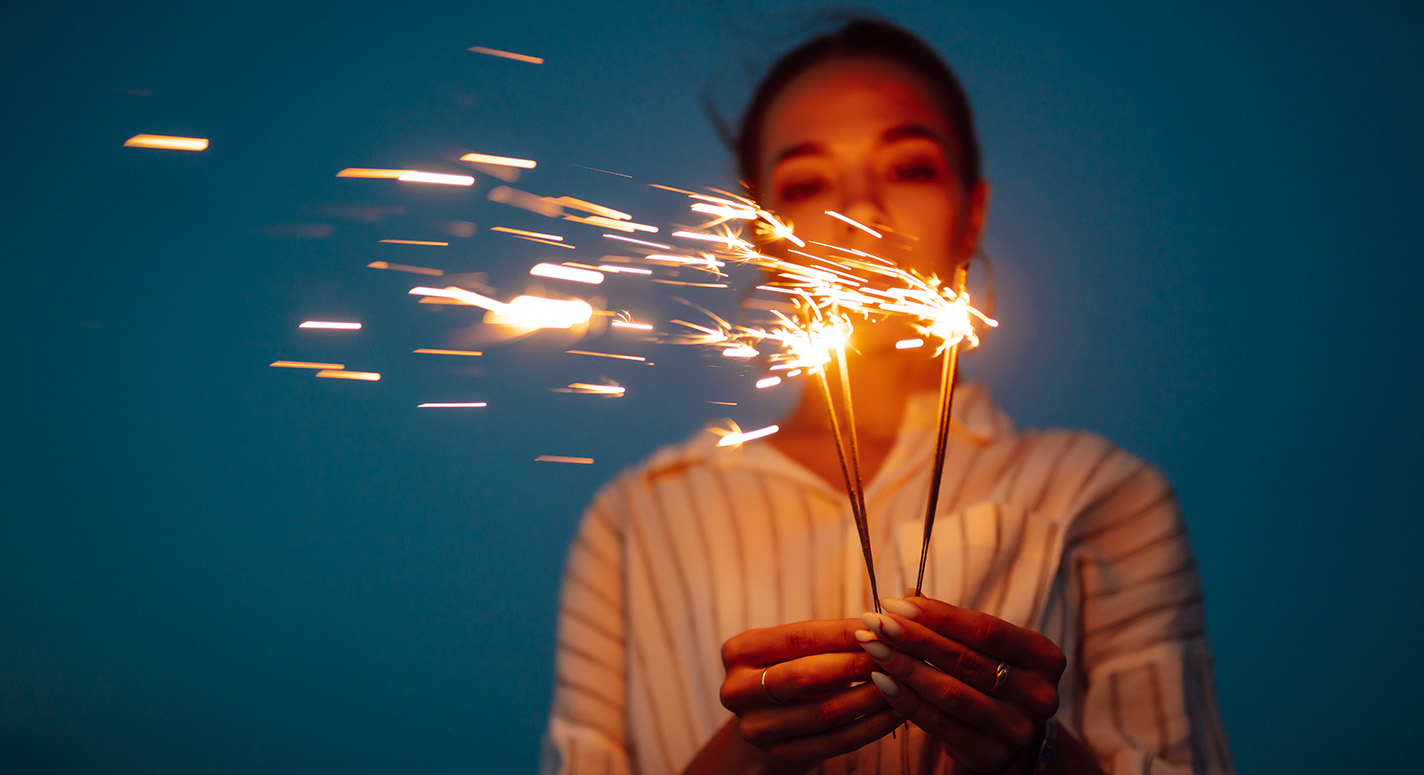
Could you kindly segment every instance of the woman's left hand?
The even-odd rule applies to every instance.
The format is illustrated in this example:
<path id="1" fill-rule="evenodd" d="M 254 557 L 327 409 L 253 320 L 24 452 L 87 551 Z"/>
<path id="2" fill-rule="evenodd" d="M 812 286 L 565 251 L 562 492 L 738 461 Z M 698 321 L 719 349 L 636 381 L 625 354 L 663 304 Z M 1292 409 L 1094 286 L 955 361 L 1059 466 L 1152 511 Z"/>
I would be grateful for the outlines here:
<path id="1" fill-rule="evenodd" d="M 883 601 L 884 614 L 867 613 L 862 619 L 868 628 L 855 634 L 881 671 L 871 676 L 891 706 L 945 746 L 947 753 L 961 765 L 982 772 L 1028 772 L 1034 764 L 1044 722 L 1056 712 L 1059 703 L 1058 684 L 1067 664 L 1062 650 L 1045 636 L 983 613 L 922 597 Z"/>

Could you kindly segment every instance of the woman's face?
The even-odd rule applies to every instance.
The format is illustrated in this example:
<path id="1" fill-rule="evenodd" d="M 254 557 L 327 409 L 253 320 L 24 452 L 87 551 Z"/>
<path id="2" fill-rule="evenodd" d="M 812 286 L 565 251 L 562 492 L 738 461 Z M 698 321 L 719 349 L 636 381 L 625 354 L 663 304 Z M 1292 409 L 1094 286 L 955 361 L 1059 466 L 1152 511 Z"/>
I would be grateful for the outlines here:
<path id="1" fill-rule="evenodd" d="M 870 57 L 829 59 L 796 76 L 769 104 L 761 129 L 758 185 L 764 205 L 792 223 L 801 238 L 862 250 L 948 282 L 954 266 L 969 259 L 984 220 L 988 188 L 981 183 L 968 191 L 960 180 L 960 156 L 954 131 L 926 78 L 892 61 Z M 883 241 L 825 213 L 832 210 L 886 233 Z"/>

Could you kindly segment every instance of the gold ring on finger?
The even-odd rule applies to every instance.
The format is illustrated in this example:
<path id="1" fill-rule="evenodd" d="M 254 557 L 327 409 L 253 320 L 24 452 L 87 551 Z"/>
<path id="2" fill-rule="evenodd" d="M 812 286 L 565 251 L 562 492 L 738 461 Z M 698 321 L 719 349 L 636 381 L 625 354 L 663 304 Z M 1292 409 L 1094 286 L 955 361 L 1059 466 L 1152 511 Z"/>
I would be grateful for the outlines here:
<path id="1" fill-rule="evenodd" d="M 767 686 L 767 674 L 770 668 L 764 669 L 760 679 L 761 688 L 764 694 L 769 701 L 775 704 L 784 704 L 785 700 L 779 700 L 774 697 Z"/>
<path id="2" fill-rule="evenodd" d="M 1007 680 L 1009 675 L 1010 669 L 1006 662 L 1000 661 L 996 668 L 996 673 L 994 682 L 988 693 L 992 694 L 1000 688 Z"/>

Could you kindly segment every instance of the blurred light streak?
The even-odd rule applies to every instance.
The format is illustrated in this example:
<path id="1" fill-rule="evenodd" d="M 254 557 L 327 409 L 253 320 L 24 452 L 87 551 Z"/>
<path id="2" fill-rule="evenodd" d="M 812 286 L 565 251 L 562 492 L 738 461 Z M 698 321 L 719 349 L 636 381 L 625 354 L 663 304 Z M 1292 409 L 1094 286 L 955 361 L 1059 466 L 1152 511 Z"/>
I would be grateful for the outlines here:
<path id="1" fill-rule="evenodd" d="M 728 245 L 728 247 L 751 251 L 755 248 L 752 244 L 733 236 L 684 231 L 678 231 L 670 236 Z"/>
<path id="2" fill-rule="evenodd" d="M 604 238 L 622 241 L 658 249 L 671 250 L 673 246 L 663 244 L 610 234 L 603 234 Z"/>
<path id="3" fill-rule="evenodd" d="M 601 272 L 548 263 L 541 263 L 536 265 L 529 270 L 529 275 L 594 285 L 603 283 L 605 277 Z"/>
<path id="4" fill-rule="evenodd" d="M 857 221 L 835 211 L 826 210 L 825 214 L 833 217 L 870 234 L 878 239 L 884 237 L 881 233 Z"/>
<path id="5" fill-rule="evenodd" d="M 416 408 L 480 408 L 487 407 L 487 402 L 439 403 L 430 402 L 419 404 Z"/>
<path id="6" fill-rule="evenodd" d="M 576 222 L 630 233 L 637 232 L 658 233 L 658 227 L 594 215 L 588 217 L 565 215 L 563 219 Z"/>
<path id="7" fill-rule="evenodd" d="M 591 214 L 619 220 L 631 220 L 632 216 L 627 213 L 570 196 L 563 196 L 547 200 L 565 207 L 580 210 Z"/>
<path id="8" fill-rule="evenodd" d="M 399 264 L 394 264 L 383 261 L 373 261 L 366 266 L 369 268 L 379 269 L 434 276 L 443 276 L 444 270 Z"/>
<path id="9" fill-rule="evenodd" d="M 562 300 L 522 295 L 497 308 L 492 308 L 485 321 L 489 324 L 528 328 L 547 328 L 568 329 L 588 322 L 592 318 L 593 308 L 584 300 Z"/>
<path id="10" fill-rule="evenodd" d="M 344 370 L 345 364 L 304 362 L 294 361 L 279 360 L 271 363 L 268 367 L 309 369 L 330 370 Z"/>
<path id="11" fill-rule="evenodd" d="M 616 273 L 626 273 L 646 275 L 651 275 L 653 270 L 630 267 L 620 267 L 608 265 L 600 265 L 596 268 L 602 271 Z"/>
<path id="12" fill-rule="evenodd" d="M 741 344 L 726 348 L 721 352 L 722 356 L 732 358 L 752 358 L 756 357 L 760 354 L 757 349 L 746 344 Z"/>
<path id="13" fill-rule="evenodd" d="M 744 432 L 725 432 L 717 443 L 718 447 L 738 446 L 747 441 L 768 436 L 776 433 L 779 429 L 779 425 L 772 425 L 760 429 Z M 708 402 L 712 404 L 721 402 Z"/>
<path id="14" fill-rule="evenodd" d="M 780 377 L 772 376 L 774 377 L 768 377 L 758 380 L 754 386 L 758 389 L 763 389 L 779 385 L 782 381 Z"/>
<path id="15" fill-rule="evenodd" d="M 465 356 L 475 357 L 482 356 L 482 351 L 451 350 L 447 349 L 425 348 L 420 348 L 411 351 L 416 354 L 431 354 L 442 355 Z"/>
<path id="16" fill-rule="evenodd" d="M 701 283 L 653 278 L 650 282 L 661 284 L 684 286 L 712 288 L 727 288 L 730 286 L 726 283 Z"/>
<path id="17" fill-rule="evenodd" d="M 586 457 L 573 457 L 549 455 L 541 455 L 535 458 L 535 462 L 549 462 L 560 463 L 583 464 L 592 464 L 595 459 Z"/>
<path id="18" fill-rule="evenodd" d="M 924 346 L 924 339 L 912 338 L 898 341 L 895 344 L 896 349 L 912 349 Z"/>
<path id="19" fill-rule="evenodd" d="M 440 241 L 407 240 L 399 239 L 382 239 L 377 242 L 384 244 L 397 244 L 408 245 L 431 246 L 448 246 L 451 243 Z"/>
<path id="20" fill-rule="evenodd" d="M 467 49 L 467 51 L 502 58 L 534 64 L 543 64 L 545 60 L 543 58 L 494 49 L 481 46 L 475 46 Z"/>
<path id="21" fill-rule="evenodd" d="M 510 227 L 496 226 L 489 229 L 493 231 L 507 233 L 514 235 L 556 242 L 562 242 L 564 238 L 559 235 L 541 233 L 512 228 Z"/>
<path id="22" fill-rule="evenodd" d="M 298 327 L 302 329 L 319 329 L 342 330 L 361 330 L 362 324 L 358 322 L 311 321 L 304 321 Z"/>
<path id="23" fill-rule="evenodd" d="M 397 181 L 407 182 L 459 186 L 471 186 L 474 182 L 474 177 L 466 175 L 449 174 L 412 170 L 397 177 Z"/>
<path id="24" fill-rule="evenodd" d="M 536 242 L 541 244 L 569 249 L 576 249 L 576 246 L 560 242 L 555 242 L 543 239 L 518 235 L 511 235 L 518 239 Z"/>
<path id="25" fill-rule="evenodd" d="M 347 168 L 338 172 L 336 176 L 340 178 L 392 179 L 398 179 L 412 170 L 364 168 Z"/>
<path id="26" fill-rule="evenodd" d="M 535 169 L 537 161 L 476 153 L 468 153 L 460 157 L 461 161 L 511 167 L 522 169 Z"/>
<path id="27" fill-rule="evenodd" d="M 562 214 L 563 208 L 549 199 L 510 187 L 501 185 L 491 189 L 487 196 L 488 200 L 513 206 L 548 217 L 556 217 Z"/>
<path id="28" fill-rule="evenodd" d="M 620 386 L 583 383 L 572 383 L 566 388 L 556 388 L 553 392 L 560 392 L 620 397 L 624 395 L 626 389 Z"/>
<path id="29" fill-rule="evenodd" d="M 378 381 L 381 377 L 380 373 L 355 371 L 333 370 L 323 370 L 317 372 L 316 377 L 321 378 L 329 378 L 368 381 Z"/>
<path id="30" fill-rule="evenodd" d="M 195 138 L 191 137 L 138 134 L 123 142 L 125 147 L 136 147 L 173 150 L 190 151 L 196 152 L 206 150 L 209 145 L 209 140 L 205 138 Z"/>
<path id="31" fill-rule="evenodd" d="M 642 362 L 646 361 L 645 357 L 616 354 L 577 350 L 565 350 L 566 354 L 571 354 L 591 356 Z"/>
<path id="32" fill-rule="evenodd" d="M 725 218 L 744 220 L 754 220 L 759 216 L 755 209 L 740 207 L 732 207 L 701 202 L 691 204 L 691 211 L 714 215 Z"/>
<path id="33" fill-rule="evenodd" d="M 623 328 L 650 331 L 654 328 L 651 324 L 643 324 L 619 320 L 610 322 L 610 326 L 616 328 Z"/>
<path id="34" fill-rule="evenodd" d="M 583 165 L 574 164 L 574 166 L 593 171 L 613 175 L 627 178 L 631 178 L 632 176 L 627 174 L 596 168 L 590 167 Z"/>
<path id="35" fill-rule="evenodd" d="M 735 402 L 709 401 L 711 400 L 705 402 L 707 403 L 716 405 L 731 406 L 736 406 L 739 405 Z"/>

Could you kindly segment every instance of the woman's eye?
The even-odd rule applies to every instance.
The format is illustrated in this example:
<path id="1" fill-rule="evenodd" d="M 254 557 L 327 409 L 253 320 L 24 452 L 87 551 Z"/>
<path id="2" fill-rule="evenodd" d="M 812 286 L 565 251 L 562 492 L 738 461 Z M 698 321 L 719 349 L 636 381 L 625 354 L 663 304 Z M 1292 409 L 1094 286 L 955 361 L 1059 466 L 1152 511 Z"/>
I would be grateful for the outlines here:
<path id="1" fill-rule="evenodd" d="M 806 200 L 823 192 L 827 186 L 822 178 L 807 178 L 796 180 L 783 184 L 778 191 L 780 200 L 784 202 L 794 202 Z"/>
<path id="2" fill-rule="evenodd" d="M 938 178 L 939 172 L 935 165 L 927 161 L 916 161 L 895 164 L 891 166 L 890 174 L 891 180 L 907 182 L 918 182 L 931 181 Z"/>

